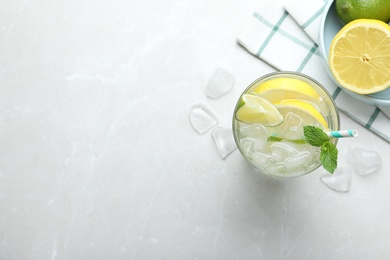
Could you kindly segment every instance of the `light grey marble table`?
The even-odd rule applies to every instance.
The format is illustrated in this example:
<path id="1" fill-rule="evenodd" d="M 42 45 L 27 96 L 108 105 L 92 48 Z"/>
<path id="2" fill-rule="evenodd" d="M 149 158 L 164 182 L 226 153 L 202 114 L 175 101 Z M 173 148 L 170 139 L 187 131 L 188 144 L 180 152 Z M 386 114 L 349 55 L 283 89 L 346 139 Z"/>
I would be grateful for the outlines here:
<path id="1" fill-rule="evenodd" d="M 68 0 L 1 0 L 0 6 L 0 259 L 211 259 L 390 259 L 390 249 L 390 145 L 341 113 L 342 126 L 359 130 L 359 138 L 339 141 L 340 163 L 344 163 L 347 151 L 352 147 L 366 147 L 380 152 L 384 166 L 376 173 L 366 176 L 353 174 L 349 192 L 335 192 L 320 181 L 321 169 L 303 177 L 285 180 L 264 176 L 249 165 L 237 150 L 222 160 L 211 136 L 211 130 L 202 135 L 193 130 L 187 117 L 192 104 L 204 103 L 217 114 L 221 126 L 230 127 L 234 103 L 245 87 L 256 78 L 275 70 L 249 54 L 235 42 L 247 19 L 262 1 L 215 0 L 183 1 L 173 0 L 159 1 L 111 0 L 80 1 Z M 217 99 L 209 99 L 204 92 L 208 79 L 217 68 L 222 68 L 234 75 L 235 83 L 232 91 Z"/>

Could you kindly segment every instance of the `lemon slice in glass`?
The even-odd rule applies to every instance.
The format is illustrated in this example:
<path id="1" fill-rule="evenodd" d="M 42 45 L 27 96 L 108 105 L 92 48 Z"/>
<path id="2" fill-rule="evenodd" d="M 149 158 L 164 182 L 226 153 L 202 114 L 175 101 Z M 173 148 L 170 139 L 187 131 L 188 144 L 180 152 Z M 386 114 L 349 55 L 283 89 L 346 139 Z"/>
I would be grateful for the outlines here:
<path id="1" fill-rule="evenodd" d="M 283 100 L 280 102 L 274 104 L 282 115 L 286 115 L 287 113 L 292 112 L 296 114 L 301 118 L 302 118 L 305 125 L 315 125 L 319 124 L 324 129 L 328 129 L 328 124 L 323 115 L 319 112 L 317 108 L 308 102 L 300 100 L 292 99 L 287 100 Z"/>
<path id="2" fill-rule="evenodd" d="M 383 22 L 371 19 L 359 19 L 351 22 L 346 25 L 336 34 L 331 43 L 329 55 L 329 65 L 333 75 L 339 84 L 343 87 L 353 92 L 361 94 L 369 94 L 384 90 L 390 86 L 390 26 Z"/>
<path id="3" fill-rule="evenodd" d="M 275 106 L 267 100 L 259 96 L 248 94 L 243 94 L 237 106 L 238 107 L 235 114 L 236 120 L 247 123 L 257 123 L 261 124 L 265 126 L 276 126 L 282 123 L 284 119 Z"/>
<path id="4" fill-rule="evenodd" d="M 303 99 L 312 101 L 317 102 L 321 100 L 321 98 L 315 89 L 309 84 L 299 79 L 289 78 L 275 78 L 266 81 L 262 83 L 254 89 L 254 92 L 272 102 L 272 103 L 277 102 L 284 99 Z"/>

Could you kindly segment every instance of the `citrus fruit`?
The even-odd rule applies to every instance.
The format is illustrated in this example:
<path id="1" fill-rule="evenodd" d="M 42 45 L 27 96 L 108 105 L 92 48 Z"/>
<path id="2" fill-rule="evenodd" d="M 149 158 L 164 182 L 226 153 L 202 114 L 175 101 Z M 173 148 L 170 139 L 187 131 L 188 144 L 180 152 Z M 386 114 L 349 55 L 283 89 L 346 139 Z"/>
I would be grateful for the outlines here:
<path id="1" fill-rule="evenodd" d="M 335 4 L 336 8 L 336 12 L 338 16 L 342 22 L 347 23 L 357 19 L 375 19 L 380 20 L 387 23 L 390 21 L 390 0 L 336 0 Z"/>
<path id="2" fill-rule="evenodd" d="M 390 26 L 383 22 L 372 19 L 359 19 L 351 22 L 344 26 L 336 35 L 331 42 L 329 56 L 329 65 L 333 75 L 336 80 L 342 87 L 359 94 L 368 94 L 377 92 L 385 89 L 390 86 Z"/>
<path id="3" fill-rule="evenodd" d="M 290 78 L 275 78 L 266 81 L 262 83 L 254 89 L 254 92 L 272 102 L 277 102 L 284 99 L 300 99 L 311 100 L 314 102 L 318 101 L 321 99 L 319 95 L 313 87 L 308 83 L 298 79 Z"/>
<path id="4" fill-rule="evenodd" d="M 296 114 L 300 117 L 302 118 L 306 125 L 312 125 L 319 124 L 325 129 L 329 128 L 328 127 L 328 123 L 316 107 L 309 103 L 301 100 L 291 99 L 286 99 L 274 104 L 275 106 L 279 111 L 282 115 L 286 115 L 287 113 L 292 112 Z"/>
<path id="5" fill-rule="evenodd" d="M 235 115 L 237 120 L 247 123 L 258 123 L 267 126 L 274 126 L 278 125 L 283 122 L 283 117 L 272 103 L 262 97 L 249 94 L 243 94 L 238 104 L 238 108 Z"/>

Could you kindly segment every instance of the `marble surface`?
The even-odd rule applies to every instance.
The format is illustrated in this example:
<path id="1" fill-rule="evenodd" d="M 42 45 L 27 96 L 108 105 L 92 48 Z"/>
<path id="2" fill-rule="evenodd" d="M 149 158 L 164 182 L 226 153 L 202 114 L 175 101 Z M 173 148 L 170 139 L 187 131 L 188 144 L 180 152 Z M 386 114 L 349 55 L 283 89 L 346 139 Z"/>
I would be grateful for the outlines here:
<path id="1" fill-rule="evenodd" d="M 380 152 L 384 163 L 378 172 L 366 176 L 352 175 L 349 192 L 337 192 L 330 189 L 320 180 L 321 170 L 302 177 L 284 180 L 264 176 L 252 168 L 237 150 L 222 160 L 209 131 L 202 135 L 193 130 L 187 117 L 192 104 L 203 103 L 210 107 L 218 117 L 220 126 L 230 126 L 233 107 L 237 97 L 250 82 L 274 69 L 249 54 L 236 43 L 236 38 L 249 16 L 261 5 L 262 1 L 214 0 L 167 0 L 163 1 L 107 0 L 82 1 L 66 0 L 1 0 L 0 8 L 0 259 L 269 259 L 390 259 L 390 179 L 389 144 L 341 114 L 342 127 L 359 129 L 360 137 L 339 141 L 340 164 L 345 164 L 346 152 L 352 147 L 365 147 Z M 235 85 L 229 93 L 217 99 L 210 99 L 204 93 L 208 79 L 218 67 L 235 75 Z"/>

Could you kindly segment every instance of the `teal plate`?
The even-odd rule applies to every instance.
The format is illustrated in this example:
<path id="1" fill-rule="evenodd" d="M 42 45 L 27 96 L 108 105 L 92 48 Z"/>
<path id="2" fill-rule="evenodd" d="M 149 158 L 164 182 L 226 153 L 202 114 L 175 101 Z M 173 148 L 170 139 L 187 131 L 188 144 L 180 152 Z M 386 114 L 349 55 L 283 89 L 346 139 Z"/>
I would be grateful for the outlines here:
<path id="1" fill-rule="evenodd" d="M 328 65 L 328 58 L 330 46 L 331 42 L 335 36 L 341 29 L 343 26 L 338 19 L 335 8 L 335 0 L 329 0 L 325 7 L 323 15 L 321 19 L 320 34 L 320 39 L 319 46 L 322 59 L 323 62 L 329 75 L 336 84 L 339 85 L 333 76 Z M 379 92 L 367 95 L 363 95 L 351 92 L 343 88 L 344 91 L 355 98 L 370 104 L 381 105 L 390 105 L 390 88 Z"/>

